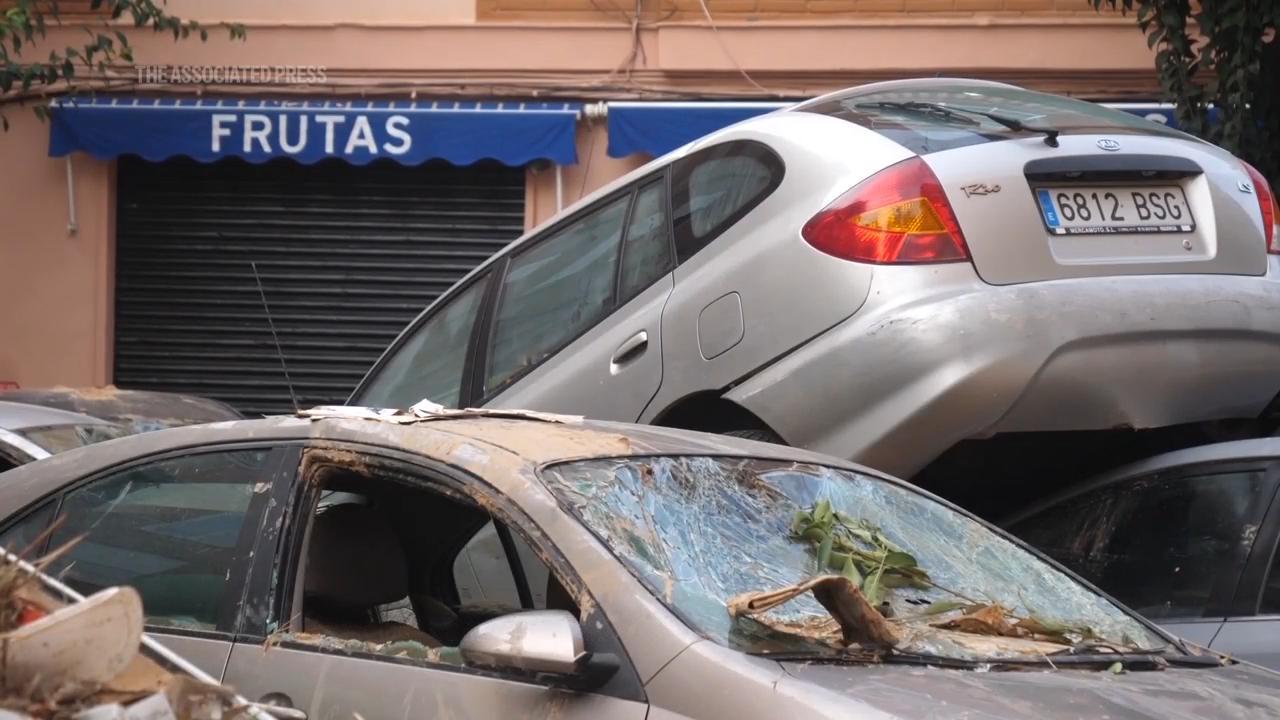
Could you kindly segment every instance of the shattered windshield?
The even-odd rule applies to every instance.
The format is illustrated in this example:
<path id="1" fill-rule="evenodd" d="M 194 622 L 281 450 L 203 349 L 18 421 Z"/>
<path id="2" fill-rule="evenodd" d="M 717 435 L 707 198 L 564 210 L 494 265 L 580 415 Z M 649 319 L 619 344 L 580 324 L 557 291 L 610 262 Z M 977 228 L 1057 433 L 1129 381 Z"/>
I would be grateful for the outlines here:
<path id="1" fill-rule="evenodd" d="M 927 497 L 887 481 L 841 469 L 751 458 L 693 457 L 645 457 L 572 462 L 548 467 L 542 474 L 558 499 L 607 545 L 646 587 L 695 630 L 718 642 L 751 653 L 783 653 L 844 647 L 854 638 L 880 640 L 899 651 L 966 660 L 1039 658 L 1087 645 L 1125 652 L 1163 650 L 1167 643 L 1117 606 L 975 521 Z M 822 589 L 836 585 L 853 589 L 843 594 L 857 603 L 863 620 L 840 619 Z M 864 621 L 877 625 L 869 630 L 848 627 Z"/>

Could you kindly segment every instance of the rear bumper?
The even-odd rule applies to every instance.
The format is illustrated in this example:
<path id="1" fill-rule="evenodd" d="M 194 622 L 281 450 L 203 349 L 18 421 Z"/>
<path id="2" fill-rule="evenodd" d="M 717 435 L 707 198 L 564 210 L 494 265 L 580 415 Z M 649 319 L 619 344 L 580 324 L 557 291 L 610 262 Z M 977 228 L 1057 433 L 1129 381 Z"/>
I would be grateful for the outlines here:
<path id="1" fill-rule="evenodd" d="M 1002 286 L 984 284 L 969 264 L 878 268 L 866 303 L 857 314 L 732 389 L 726 397 L 755 412 L 790 443 L 853 460 L 898 475 L 910 477 L 959 440 L 1004 432 L 1157 427 L 1212 419 L 1257 417 L 1280 389 L 1280 265 L 1274 257 L 1268 277 L 1171 275 L 1076 279 Z"/>

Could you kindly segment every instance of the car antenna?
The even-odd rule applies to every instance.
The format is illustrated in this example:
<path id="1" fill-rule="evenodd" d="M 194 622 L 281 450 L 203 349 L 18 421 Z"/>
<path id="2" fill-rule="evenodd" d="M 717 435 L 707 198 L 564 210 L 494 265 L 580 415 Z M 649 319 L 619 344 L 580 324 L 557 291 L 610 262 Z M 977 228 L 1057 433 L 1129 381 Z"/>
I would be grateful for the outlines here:
<path id="1" fill-rule="evenodd" d="M 287 367 L 285 359 L 265 294 L 255 262 L 251 261 L 251 266 L 273 339 L 276 351 L 283 371 L 295 414 L 300 413 L 300 409 Z"/>

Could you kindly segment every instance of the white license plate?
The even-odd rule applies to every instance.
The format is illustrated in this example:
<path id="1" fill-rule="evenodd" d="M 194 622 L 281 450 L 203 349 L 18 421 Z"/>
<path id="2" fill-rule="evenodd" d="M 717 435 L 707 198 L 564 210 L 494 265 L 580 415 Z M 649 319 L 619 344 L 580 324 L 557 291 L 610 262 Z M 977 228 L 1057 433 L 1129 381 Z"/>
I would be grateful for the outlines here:
<path id="1" fill-rule="evenodd" d="M 1060 235 L 1093 234 L 1193 232 L 1196 227 L 1183 188 L 1176 186 L 1048 186 L 1035 188 L 1035 193 L 1045 225 L 1052 233 Z"/>

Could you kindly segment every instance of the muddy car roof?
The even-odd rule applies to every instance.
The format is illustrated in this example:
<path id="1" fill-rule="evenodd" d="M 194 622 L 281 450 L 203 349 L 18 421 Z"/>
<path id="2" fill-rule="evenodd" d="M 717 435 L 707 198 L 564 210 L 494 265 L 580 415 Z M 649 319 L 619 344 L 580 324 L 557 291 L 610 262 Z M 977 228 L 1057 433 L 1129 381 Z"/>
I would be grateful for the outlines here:
<path id="1" fill-rule="evenodd" d="M 570 459 L 660 454 L 753 456 L 857 468 L 848 462 L 794 448 L 686 430 L 587 420 L 551 421 L 521 417 L 479 415 L 458 417 L 441 417 L 410 421 L 322 415 L 290 416 L 233 421 L 164 430 L 132 436 L 123 447 L 118 440 L 99 446 L 91 452 L 129 456 L 199 445 L 259 441 L 311 440 L 360 443 L 418 452 L 444 458 L 465 443 L 503 450 L 529 466 Z M 51 459 L 72 464 L 83 452 L 80 448 Z"/>

